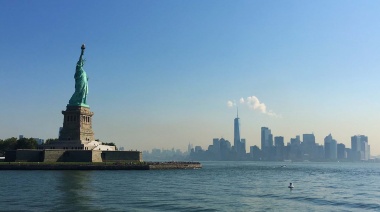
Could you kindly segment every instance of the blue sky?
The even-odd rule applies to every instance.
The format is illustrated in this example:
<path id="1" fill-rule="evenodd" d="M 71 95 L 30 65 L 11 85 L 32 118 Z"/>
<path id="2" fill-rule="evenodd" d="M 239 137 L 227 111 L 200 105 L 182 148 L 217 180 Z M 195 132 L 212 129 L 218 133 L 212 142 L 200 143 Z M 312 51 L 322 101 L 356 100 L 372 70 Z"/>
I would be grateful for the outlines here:
<path id="1" fill-rule="evenodd" d="M 19 136 L 49 138 L 56 137 L 63 120 L 62 112 L 74 90 L 74 73 L 82 42 L 86 44 L 85 57 L 87 61 L 84 68 L 90 78 L 88 103 L 95 114 L 93 121 L 95 137 L 107 142 L 113 142 L 128 149 L 149 150 L 154 147 L 186 149 L 189 142 L 207 148 L 214 137 L 223 137 L 233 142 L 233 120 L 236 115 L 236 108 L 227 106 L 227 101 L 236 102 L 241 120 L 241 134 L 247 141 L 247 146 L 260 145 L 260 127 L 267 125 L 275 136 L 284 136 L 286 141 L 295 136 L 314 132 L 318 143 L 323 143 L 323 138 L 330 133 L 338 142 L 350 147 L 350 137 L 357 134 L 368 135 L 373 155 L 380 154 L 380 100 L 379 66 L 380 32 L 380 1 L 146 1 L 4 1 L 0 2 L 0 138 Z M 267 113 L 239 102 L 253 96 L 265 105 Z"/>

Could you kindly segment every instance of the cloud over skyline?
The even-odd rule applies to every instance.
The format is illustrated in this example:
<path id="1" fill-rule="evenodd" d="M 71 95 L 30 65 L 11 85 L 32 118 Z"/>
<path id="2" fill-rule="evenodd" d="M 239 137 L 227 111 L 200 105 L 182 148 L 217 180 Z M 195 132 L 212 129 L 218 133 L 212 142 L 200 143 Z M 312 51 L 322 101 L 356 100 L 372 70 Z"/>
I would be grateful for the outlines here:
<path id="1" fill-rule="evenodd" d="M 276 113 L 271 110 L 267 110 L 267 109 L 266 105 L 262 102 L 255 96 L 250 96 L 246 98 L 241 97 L 239 100 L 239 102 L 240 104 L 248 106 L 249 109 L 255 110 L 260 112 L 260 113 L 268 115 L 274 117 L 280 117 Z M 233 107 L 237 105 L 236 104 L 234 101 L 229 100 L 227 103 L 228 108 L 229 107 Z"/>

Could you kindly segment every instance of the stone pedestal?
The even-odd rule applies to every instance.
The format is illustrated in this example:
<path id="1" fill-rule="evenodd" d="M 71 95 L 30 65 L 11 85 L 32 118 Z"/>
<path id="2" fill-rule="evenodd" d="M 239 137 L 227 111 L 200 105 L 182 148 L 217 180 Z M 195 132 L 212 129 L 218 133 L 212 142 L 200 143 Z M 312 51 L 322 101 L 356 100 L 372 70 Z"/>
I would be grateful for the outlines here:
<path id="1" fill-rule="evenodd" d="M 116 151 L 115 146 L 102 145 L 102 142 L 94 140 L 94 134 L 92 128 L 92 117 L 94 113 L 90 111 L 90 107 L 78 106 L 73 106 L 67 105 L 66 110 L 61 112 L 64 116 L 63 126 L 60 132 L 58 141 L 55 141 L 48 144 L 43 145 L 42 149 L 53 149 L 76 150 L 88 150 L 111 151 Z"/>
<path id="2" fill-rule="evenodd" d="M 61 112 L 64 116 L 63 127 L 60 132 L 59 139 L 61 141 L 68 141 L 72 140 L 81 141 L 88 141 L 86 142 L 94 141 L 94 134 L 92 128 L 92 117 L 95 113 L 91 112 L 89 107 L 75 106 L 67 106 L 66 110 Z"/>

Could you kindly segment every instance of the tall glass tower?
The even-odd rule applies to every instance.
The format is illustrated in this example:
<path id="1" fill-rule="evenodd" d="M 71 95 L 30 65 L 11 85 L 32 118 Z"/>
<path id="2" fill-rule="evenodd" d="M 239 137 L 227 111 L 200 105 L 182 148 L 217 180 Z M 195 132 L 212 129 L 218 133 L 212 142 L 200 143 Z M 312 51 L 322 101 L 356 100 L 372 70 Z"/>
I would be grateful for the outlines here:
<path id="1" fill-rule="evenodd" d="M 265 150 L 263 149 L 271 147 L 273 146 L 273 135 L 271 134 L 271 130 L 267 127 L 261 127 L 261 150 Z"/>
<path id="2" fill-rule="evenodd" d="M 234 120 L 234 143 L 235 151 L 239 152 L 240 148 L 240 124 L 238 114 L 238 109 L 237 111 L 237 116 Z"/>

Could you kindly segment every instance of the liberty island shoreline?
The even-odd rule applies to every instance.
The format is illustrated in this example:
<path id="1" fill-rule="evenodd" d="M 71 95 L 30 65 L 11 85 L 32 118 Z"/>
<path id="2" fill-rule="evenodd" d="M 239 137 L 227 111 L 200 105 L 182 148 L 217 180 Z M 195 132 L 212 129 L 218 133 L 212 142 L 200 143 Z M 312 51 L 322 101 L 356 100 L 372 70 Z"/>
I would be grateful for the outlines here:
<path id="1" fill-rule="evenodd" d="M 0 170 L 159 170 L 182 169 L 198 169 L 202 168 L 201 163 L 197 162 L 142 162 L 138 163 L 134 162 L 121 162 L 87 163 L 73 163 L 67 162 L 57 163 L 21 162 L 14 162 L 10 163 L 4 162 L 0 164 Z"/>

